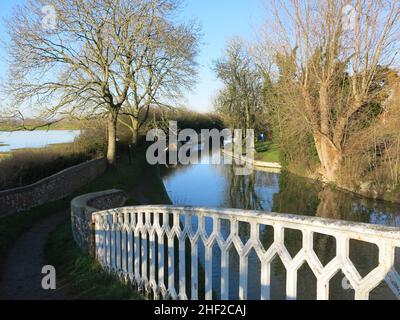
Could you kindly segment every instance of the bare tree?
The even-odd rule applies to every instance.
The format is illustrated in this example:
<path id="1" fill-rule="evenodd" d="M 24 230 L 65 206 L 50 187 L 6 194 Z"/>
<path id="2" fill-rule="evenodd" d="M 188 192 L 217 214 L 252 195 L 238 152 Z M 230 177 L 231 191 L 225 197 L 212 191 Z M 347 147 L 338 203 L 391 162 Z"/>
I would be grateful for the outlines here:
<path id="1" fill-rule="evenodd" d="M 225 121 L 232 127 L 248 129 L 254 129 L 255 124 L 257 119 L 261 119 L 264 110 L 263 95 L 263 88 L 264 84 L 262 74 L 253 60 L 248 49 L 241 39 L 236 38 L 229 41 L 226 46 L 225 57 L 215 62 L 215 71 L 218 77 L 223 83 L 224 86 L 217 96 L 215 103 L 217 112 L 222 115 Z"/>
<path id="2" fill-rule="evenodd" d="M 187 24 L 175 24 L 173 15 L 175 11 L 169 8 L 168 12 L 163 12 L 161 18 L 159 14 L 149 16 L 141 35 L 143 39 L 133 45 L 133 49 L 138 59 L 134 60 L 131 66 L 131 79 L 129 95 L 123 106 L 122 113 L 128 116 L 128 122 L 124 118 L 120 119 L 121 123 L 128 127 L 132 134 L 132 142 L 136 144 L 139 130 L 147 121 L 150 113 L 150 108 L 174 107 L 175 103 L 181 96 L 184 89 L 191 90 L 196 74 L 196 64 L 195 59 L 198 53 L 199 35 L 199 27 L 194 21 Z"/>
<path id="3" fill-rule="evenodd" d="M 383 103 L 388 96 L 388 88 L 385 84 L 387 72 L 395 61 L 399 47 L 400 1 L 368 0 L 302 0 L 280 1 L 273 2 L 272 8 L 276 18 L 268 30 L 268 47 L 276 50 L 274 55 L 278 63 L 280 103 L 288 113 L 304 122 L 307 128 L 312 135 L 321 165 L 321 174 L 326 181 L 337 182 L 346 152 L 347 144 L 352 134 L 356 132 L 383 111 Z"/>
<path id="4" fill-rule="evenodd" d="M 25 5 L 17 7 L 12 17 L 8 20 L 7 25 L 11 39 L 10 48 L 11 65 L 9 89 L 15 99 L 14 104 L 36 106 L 47 115 L 73 115 L 81 118 L 106 117 L 108 125 L 108 142 L 107 159 L 110 164 L 115 164 L 116 135 L 117 121 L 122 108 L 128 101 L 135 83 L 135 66 L 141 62 L 143 52 L 139 52 L 138 48 L 146 46 L 147 39 L 152 36 L 147 27 L 148 22 L 152 20 L 163 21 L 170 12 L 177 9 L 179 1 L 171 0 L 29 0 Z M 49 24 L 42 13 L 49 11 L 56 15 L 55 24 Z"/>

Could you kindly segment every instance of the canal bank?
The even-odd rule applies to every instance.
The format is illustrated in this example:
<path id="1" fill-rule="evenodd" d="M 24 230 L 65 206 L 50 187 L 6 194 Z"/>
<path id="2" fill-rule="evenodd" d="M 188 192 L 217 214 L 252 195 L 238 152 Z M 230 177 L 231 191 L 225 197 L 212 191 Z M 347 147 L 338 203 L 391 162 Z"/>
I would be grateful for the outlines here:
<path id="1" fill-rule="evenodd" d="M 18 248 L 23 247 L 27 242 L 23 240 L 23 236 L 41 224 L 46 225 L 46 221 L 50 219 L 59 212 L 70 210 L 70 202 L 73 197 L 82 194 L 116 188 L 124 190 L 129 197 L 127 204 L 143 204 L 150 203 L 169 204 L 170 200 L 164 191 L 164 187 L 158 173 L 158 167 L 147 167 L 144 156 L 141 152 L 141 155 L 134 158 L 130 164 L 127 155 L 122 156 L 117 167 L 108 169 L 102 176 L 72 195 L 64 199 L 41 206 L 15 216 L 11 216 L 0 219 L 0 231 L 2 238 L 0 245 L 0 278 L 7 277 L 3 266 L 8 265 L 7 270 L 11 270 L 19 265 L 17 257 L 21 254 L 15 254 L 11 252 L 22 252 Z M 103 272 L 96 263 L 77 247 L 72 238 L 70 219 L 57 226 L 53 224 L 53 229 L 48 230 L 49 237 L 45 239 L 46 247 L 39 250 L 22 250 L 24 254 L 32 256 L 33 260 L 43 261 L 37 256 L 44 250 L 44 263 L 56 266 L 58 278 L 61 284 L 68 287 L 68 294 L 67 299 L 130 299 L 135 297 L 135 293 L 117 280 Z M 43 229 L 39 227 L 36 232 L 43 233 Z M 39 282 L 32 286 L 40 286 Z"/>
<path id="2" fill-rule="evenodd" d="M 279 157 L 279 150 L 276 146 L 271 147 L 271 143 L 261 143 L 256 149 L 257 151 L 254 158 L 250 158 L 240 154 L 235 154 L 222 148 L 222 153 L 233 158 L 238 163 L 246 164 L 254 167 L 254 170 L 274 172 L 279 173 L 283 171 L 287 171 L 294 175 L 307 179 L 311 179 L 330 187 L 362 197 L 378 201 L 385 201 L 400 204 L 400 186 L 392 190 L 386 191 L 382 194 L 377 191 L 372 182 L 365 182 L 356 187 L 350 187 L 343 185 L 323 182 L 317 174 L 302 174 L 297 171 L 291 170 L 284 166 L 278 161 Z M 273 161 L 260 160 L 265 158 L 275 160 Z M 266 145 L 270 145 L 267 148 Z M 270 147 L 273 150 L 269 150 Z"/>

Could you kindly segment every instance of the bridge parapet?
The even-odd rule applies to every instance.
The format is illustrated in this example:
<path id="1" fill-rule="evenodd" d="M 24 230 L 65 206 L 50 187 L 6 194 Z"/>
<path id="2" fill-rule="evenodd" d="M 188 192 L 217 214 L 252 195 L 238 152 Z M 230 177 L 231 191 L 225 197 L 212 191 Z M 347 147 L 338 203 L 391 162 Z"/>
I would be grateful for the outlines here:
<path id="1" fill-rule="evenodd" d="M 330 280 L 342 271 L 355 293 L 354 299 L 368 299 L 371 291 L 383 283 L 392 291 L 394 297 L 400 300 L 400 276 L 394 265 L 400 258 L 400 230 L 396 228 L 303 216 L 228 209 L 220 209 L 166 206 L 140 206 L 113 209 L 94 213 L 96 257 L 105 269 L 117 274 L 141 288 L 153 298 L 199 299 L 199 287 L 204 288 L 205 299 L 211 300 L 215 290 L 213 286 L 213 268 L 218 262 L 221 274 L 218 295 L 223 299 L 228 299 L 230 287 L 229 252 L 234 247 L 239 257 L 239 299 L 249 299 L 249 254 L 255 252 L 261 264 L 261 276 L 260 299 L 271 299 L 271 263 L 278 255 L 286 270 L 286 299 L 296 299 L 298 295 L 298 270 L 307 263 L 316 278 L 316 298 L 322 300 L 329 299 Z M 362 276 L 350 257 L 350 243 L 353 240 L 377 246 L 379 252 L 377 266 L 367 274 Z M 316 253 L 313 240 L 316 234 L 333 237 L 336 247 L 335 254 L 328 264 L 323 264 Z M 301 249 L 295 254 L 290 254 L 285 239 L 285 231 L 289 229 L 296 230 L 302 234 Z M 204 279 L 199 278 L 199 250 L 200 244 L 204 250 Z M 213 246 L 218 246 L 220 251 L 220 261 L 213 261 Z M 260 238 L 260 233 L 271 237 L 271 243 L 267 248 Z M 247 231 L 243 232 L 242 223 L 247 225 Z M 190 277 L 190 287 L 186 284 Z M 190 274 L 186 273 L 190 267 Z"/>
<path id="2" fill-rule="evenodd" d="M 95 226 L 93 218 L 94 218 L 93 213 L 103 210 L 124 205 L 127 198 L 125 194 L 122 190 L 112 189 L 83 195 L 75 198 L 71 202 L 71 223 L 73 236 L 76 243 L 83 249 L 88 251 L 93 256 L 95 251 L 94 232 Z"/>

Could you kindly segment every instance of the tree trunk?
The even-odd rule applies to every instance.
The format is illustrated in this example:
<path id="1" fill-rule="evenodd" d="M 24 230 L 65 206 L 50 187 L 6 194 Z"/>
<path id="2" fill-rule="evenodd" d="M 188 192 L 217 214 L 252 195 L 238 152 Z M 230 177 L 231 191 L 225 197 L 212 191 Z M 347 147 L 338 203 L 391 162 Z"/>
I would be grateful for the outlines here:
<path id="1" fill-rule="evenodd" d="M 320 172 L 325 182 L 337 182 L 338 178 L 339 170 L 342 160 L 342 154 L 341 150 L 336 147 L 330 139 L 323 135 L 316 133 L 314 136 L 315 143 L 320 162 L 321 162 L 321 168 Z"/>
<path id="2" fill-rule="evenodd" d="M 139 127 L 139 123 L 137 119 L 135 117 L 131 116 L 130 115 L 131 124 L 131 128 L 132 136 L 131 141 L 133 145 L 136 145 L 138 141 Z"/>
<path id="3" fill-rule="evenodd" d="M 328 102 L 329 98 L 328 97 L 328 88 L 327 90 L 328 85 L 326 83 L 322 83 L 320 88 L 319 97 L 320 120 L 321 123 L 320 126 L 321 133 L 326 136 L 329 135 L 329 112 L 330 108 Z"/>
<path id="4" fill-rule="evenodd" d="M 250 103 L 248 98 L 246 98 L 245 113 L 245 122 L 246 128 L 244 129 L 248 130 L 251 129 L 251 122 L 250 107 Z"/>
<path id="5" fill-rule="evenodd" d="M 108 138 L 107 157 L 107 161 L 109 165 L 115 165 L 116 163 L 116 149 L 117 127 L 117 112 L 115 111 L 111 111 L 108 118 Z"/>

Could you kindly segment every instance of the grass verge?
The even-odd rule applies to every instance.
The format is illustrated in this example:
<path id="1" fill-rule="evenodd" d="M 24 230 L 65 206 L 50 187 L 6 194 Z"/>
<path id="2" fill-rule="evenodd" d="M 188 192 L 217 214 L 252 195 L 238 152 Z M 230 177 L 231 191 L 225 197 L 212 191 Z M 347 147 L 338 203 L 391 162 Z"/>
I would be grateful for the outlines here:
<path id="1" fill-rule="evenodd" d="M 67 287 L 68 295 L 70 299 L 108 299 L 119 300 L 140 299 L 140 295 L 128 284 L 124 284 L 115 277 L 103 271 L 99 263 L 89 256 L 86 252 L 82 252 L 78 246 L 74 242 L 69 224 L 62 225 L 50 235 L 46 247 L 46 256 L 49 263 L 55 266 L 61 276 L 62 281 Z M 120 159 L 118 166 L 111 168 L 102 176 L 81 190 L 80 194 L 115 188 L 124 190 L 130 197 L 127 204 L 131 205 L 140 204 L 140 200 L 135 197 L 133 190 L 138 189 L 139 183 L 142 194 L 149 201 L 154 204 L 168 204 L 170 201 L 166 193 L 157 167 L 152 167 L 147 165 L 144 158 L 144 153 L 140 152 L 131 165 L 126 158 Z"/>
<path id="2" fill-rule="evenodd" d="M 52 214 L 70 208 L 70 201 L 75 197 L 82 194 L 116 188 L 124 190 L 131 196 L 127 204 L 132 205 L 139 204 L 140 201 L 132 190 L 140 190 L 147 200 L 153 204 L 169 204 L 170 200 L 166 193 L 157 167 L 151 167 L 146 164 L 144 152 L 138 151 L 130 165 L 127 156 L 123 156 L 116 167 L 110 168 L 101 176 L 77 192 L 64 199 L 35 208 L 23 213 L 0 218 L 0 234 L 2 239 L 0 243 L 0 275 L 9 252 L 18 238 L 36 224 Z M 58 276 L 61 281 L 71 285 L 72 299 L 100 298 L 96 294 L 101 294 L 101 298 L 112 299 L 130 299 L 135 297 L 129 287 L 124 285 L 101 270 L 99 265 L 75 245 L 70 232 L 70 223 L 62 224 L 49 238 L 46 257 L 50 264 L 57 266 Z M 92 280 L 87 282 L 88 274 L 94 273 Z M 99 292 L 92 287 L 99 287 Z M 59 249 L 65 245 L 64 250 Z"/>
<path id="3" fill-rule="evenodd" d="M 255 160 L 269 162 L 280 162 L 280 151 L 276 145 L 270 142 L 257 142 L 255 146 L 256 149 Z"/>
<path id="4" fill-rule="evenodd" d="M 11 154 L 6 152 L 0 152 L 0 161 L 2 160 L 9 159 L 11 156 Z M 0 146 L 1 148 L 1 144 Z"/>
<path id="5" fill-rule="evenodd" d="M 56 228 L 51 234 L 46 244 L 45 253 L 50 259 L 51 264 L 56 268 L 58 274 L 62 275 L 60 283 L 66 290 L 69 299 L 76 300 L 136 300 L 141 299 L 140 295 L 130 286 L 122 283 L 116 277 L 104 272 L 100 264 L 83 251 L 75 244 L 69 224 L 63 224 Z"/>

